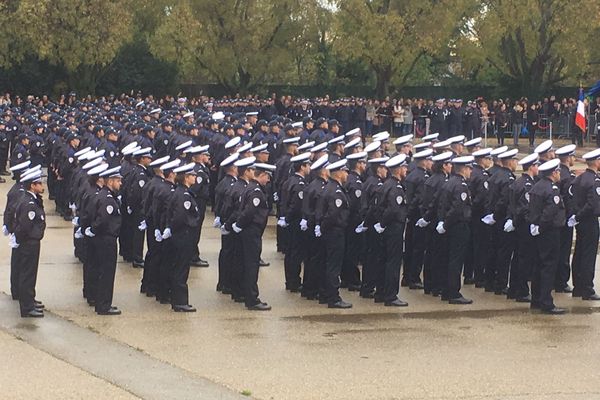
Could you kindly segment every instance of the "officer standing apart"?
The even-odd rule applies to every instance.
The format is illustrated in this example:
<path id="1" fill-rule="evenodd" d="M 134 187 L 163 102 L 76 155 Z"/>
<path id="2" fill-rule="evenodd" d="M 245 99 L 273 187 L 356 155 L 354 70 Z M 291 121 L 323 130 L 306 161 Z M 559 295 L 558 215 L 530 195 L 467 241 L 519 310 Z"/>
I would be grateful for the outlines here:
<path id="1" fill-rule="evenodd" d="M 533 187 L 529 193 L 530 200 L 529 209 L 530 233 L 534 238 L 538 260 L 534 267 L 531 284 L 532 299 L 531 304 L 531 309 L 540 309 L 543 313 L 552 314 L 564 314 L 566 309 L 555 307 L 551 293 L 553 289 L 555 276 L 559 258 L 560 246 L 560 231 L 565 223 L 565 210 L 557 183 L 560 181 L 560 160 L 553 159 L 540 165 L 538 169 L 542 177 Z"/>
<path id="2" fill-rule="evenodd" d="M 36 318 L 43 317 L 43 305 L 35 300 L 35 289 L 39 264 L 40 246 L 46 227 L 45 214 L 41 195 L 44 191 L 41 171 L 37 170 L 21 177 L 25 192 L 15 211 L 14 227 L 10 245 L 16 252 L 19 273 L 18 280 L 18 295 L 21 317 L 32 317 Z"/>

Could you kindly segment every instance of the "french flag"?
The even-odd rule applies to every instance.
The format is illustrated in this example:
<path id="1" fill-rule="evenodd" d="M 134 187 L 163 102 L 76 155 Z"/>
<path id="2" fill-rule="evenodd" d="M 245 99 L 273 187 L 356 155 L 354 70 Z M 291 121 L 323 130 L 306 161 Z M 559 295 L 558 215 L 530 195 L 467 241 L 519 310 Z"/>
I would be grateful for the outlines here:
<path id="1" fill-rule="evenodd" d="M 584 93 L 583 88 L 579 88 L 579 97 L 577 105 L 577 111 L 575 119 L 575 124 L 581 129 L 584 134 L 586 133 L 586 121 L 585 114 Z"/>

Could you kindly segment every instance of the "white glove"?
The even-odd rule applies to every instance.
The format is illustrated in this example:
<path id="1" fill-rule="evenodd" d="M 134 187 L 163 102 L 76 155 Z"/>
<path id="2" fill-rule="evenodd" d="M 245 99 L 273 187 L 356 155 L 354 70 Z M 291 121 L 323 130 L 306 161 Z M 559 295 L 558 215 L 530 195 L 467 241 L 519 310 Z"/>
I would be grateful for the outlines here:
<path id="1" fill-rule="evenodd" d="M 273 200 L 274 202 L 278 202 L 279 201 L 279 197 L 277 192 L 274 192 L 273 195 Z"/>
<path id="2" fill-rule="evenodd" d="M 221 223 L 220 217 L 217 216 L 214 220 L 213 225 L 213 227 L 218 228 L 220 228 L 222 224 Z"/>
<path id="3" fill-rule="evenodd" d="M 421 228 L 424 228 L 428 226 L 431 223 L 427 221 L 423 218 L 421 218 L 416 222 L 415 226 L 417 226 Z"/>
<path id="4" fill-rule="evenodd" d="M 568 219 L 567 224 L 567 226 L 571 228 L 575 226 L 579 223 L 576 219 L 576 217 L 577 216 L 573 215 Z"/>
<path id="5" fill-rule="evenodd" d="M 374 225 L 375 230 L 380 234 L 384 232 L 386 228 L 382 227 L 380 223 L 378 223 Z"/>
<path id="6" fill-rule="evenodd" d="M 86 236 L 91 237 L 95 237 L 96 235 L 92 232 L 91 227 L 87 227 L 84 232 Z"/>
<path id="7" fill-rule="evenodd" d="M 508 232 L 506 233 L 513 232 L 515 229 L 512 219 L 509 219 L 505 222 L 504 227 L 504 232 Z"/>
<path id="8" fill-rule="evenodd" d="M 74 212 L 78 209 L 77 208 L 75 204 L 73 203 L 69 203 L 68 207 Z"/>
<path id="9" fill-rule="evenodd" d="M 540 234 L 539 231 L 539 226 L 537 225 L 531 224 L 530 227 L 530 234 L 533 236 L 538 236 Z"/>
<path id="10" fill-rule="evenodd" d="M 2 226 L 2 231 L 4 236 L 7 236 L 11 233 L 8 230 L 7 226 L 5 225 Z"/>
<path id="11" fill-rule="evenodd" d="M 364 232 L 368 230 L 368 228 L 366 227 L 364 227 L 364 222 L 363 220 L 355 229 L 355 233 L 359 234 Z"/>
<path id="12" fill-rule="evenodd" d="M 282 228 L 287 228 L 289 225 L 286 221 L 285 217 L 280 217 L 278 220 L 277 225 Z"/>
<path id="13" fill-rule="evenodd" d="M 75 216 L 77 217 L 74 217 L 71 221 L 72 224 L 76 227 L 80 226 L 79 225 L 79 217 Z"/>
<path id="14" fill-rule="evenodd" d="M 171 237 L 172 236 L 172 232 L 171 232 L 170 228 L 166 227 L 164 231 L 163 230 L 162 237 L 163 239 L 167 239 Z"/>
<path id="15" fill-rule="evenodd" d="M 220 231 L 222 235 L 229 235 L 231 232 L 226 229 L 224 224 L 220 226 Z"/>
<path id="16" fill-rule="evenodd" d="M 9 246 L 14 249 L 15 249 L 19 247 L 19 245 L 16 241 L 16 238 L 14 234 L 11 234 L 9 238 Z"/>
<path id="17" fill-rule="evenodd" d="M 437 224 L 436 229 L 436 231 L 441 235 L 446 233 L 445 226 L 444 228 L 444 223 L 445 222 L 441 221 Z"/>
<path id="18" fill-rule="evenodd" d="M 128 207 L 126 209 L 128 214 L 132 214 L 132 210 L 130 206 L 126 206 Z"/>
<path id="19" fill-rule="evenodd" d="M 159 229 L 155 229 L 154 231 L 155 241 L 158 242 L 162 242 L 163 238 Z"/>
<path id="20" fill-rule="evenodd" d="M 79 227 L 74 234 L 74 238 L 76 239 L 80 239 L 84 237 L 83 233 L 81 231 L 81 227 Z"/>
<path id="21" fill-rule="evenodd" d="M 308 230 L 308 224 L 307 220 L 303 219 L 302 219 L 299 224 L 302 232 Z"/>
<path id="22" fill-rule="evenodd" d="M 315 238 L 316 237 L 321 237 L 322 235 L 320 225 L 316 225 L 314 229 Z"/>
<path id="23" fill-rule="evenodd" d="M 138 227 L 139 232 L 140 231 L 145 231 L 147 229 L 147 225 L 145 220 L 142 220 Z"/>
<path id="24" fill-rule="evenodd" d="M 494 225 L 496 222 L 493 214 L 489 214 L 485 216 L 480 220 L 483 222 L 487 225 Z"/>
<path id="25" fill-rule="evenodd" d="M 238 227 L 236 223 L 233 223 L 232 227 L 233 229 L 236 233 L 240 233 L 242 230 L 242 229 Z"/>

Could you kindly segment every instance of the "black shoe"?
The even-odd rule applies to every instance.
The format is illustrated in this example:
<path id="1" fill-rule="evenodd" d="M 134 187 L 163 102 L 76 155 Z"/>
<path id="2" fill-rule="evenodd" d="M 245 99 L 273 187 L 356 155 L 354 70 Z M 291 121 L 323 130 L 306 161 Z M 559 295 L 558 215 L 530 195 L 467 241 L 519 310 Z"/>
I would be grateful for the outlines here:
<path id="1" fill-rule="evenodd" d="M 516 297 L 515 301 L 519 303 L 531 303 L 531 297 L 529 294 L 528 296 L 522 297 Z"/>
<path id="2" fill-rule="evenodd" d="M 348 302 L 346 302 L 342 300 L 338 300 L 337 302 L 328 304 L 328 308 L 345 309 L 347 309 L 352 308 L 352 304 Z"/>
<path id="3" fill-rule="evenodd" d="M 463 282 L 464 282 L 464 285 L 471 285 L 475 284 L 475 282 L 474 278 L 465 278 Z"/>
<path id="4" fill-rule="evenodd" d="M 377 303 L 383 303 L 386 301 L 383 298 L 379 297 L 374 297 L 374 302 Z"/>
<path id="5" fill-rule="evenodd" d="M 449 304 L 465 305 L 472 304 L 473 302 L 473 300 L 465 298 L 466 297 L 460 296 L 462 297 L 451 299 L 448 300 Z"/>
<path id="6" fill-rule="evenodd" d="M 517 298 L 516 294 L 513 294 L 515 293 L 509 291 L 507 294 L 507 299 L 510 300 L 515 300 Z"/>
<path id="7" fill-rule="evenodd" d="M 419 290 L 424 289 L 424 285 L 422 283 L 418 282 L 414 283 L 412 283 L 409 285 L 409 289 L 414 290 Z"/>
<path id="8" fill-rule="evenodd" d="M 483 286 L 485 287 L 485 292 L 492 293 L 490 292 L 495 292 L 495 289 L 492 287 L 485 285 L 487 286 Z"/>
<path id="9" fill-rule="evenodd" d="M 166 305 L 171 303 L 170 299 L 157 299 L 157 302 L 158 300 L 160 304 Z"/>
<path id="10" fill-rule="evenodd" d="M 565 286 L 561 288 L 555 288 L 555 293 L 572 293 L 573 291 L 573 289 L 568 285 Z"/>
<path id="11" fill-rule="evenodd" d="M 12 300 L 17 301 L 19 300 L 18 296 L 14 295 L 10 296 L 12 297 Z"/>
<path id="12" fill-rule="evenodd" d="M 432 291 L 429 289 L 424 289 L 424 294 L 429 295 L 431 295 Z"/>
<path id="13" fill-rule="evenodd" d="M 133 268 L 144 268 L 144 261 L 142 260 L 135 260 L 131 262 L 133 263 L 132 264 Z"/>
<path id="14" fill-rule="evenodd" d="M 361 288 L 361 285 L 359 284 L 348 284 L 347 289 L 348 291 L 353 292 L 359 292 Z"/>
<path id="15" fill-rule="evenodd" d="M 440 300 L 443 301 L 448 301 L 450 300 L 448 296 L 444 295 L 441 295 Z"/>
<path id="16" fill-rule="evenodd" d="M 266 303 L 261 302 L 251 306 L 246 306 L 248 310 L 257 311 L 268 311 L 272 309 L 272 307 Z"/>
<path id="17" fill-rule="evenodd" d="M 34 301 L 35 308 L 38 308 L 43 309 L 45 308 L 44 304 L 41 301 L 35 300 Z"/>
<path id="18" fill-rule="evenodd" d="M 494 292 L 495 295 L 507 295 L 508 291 L 508 290 L 506 287 L 502 289 L 495 289 Z"/>
<path id="19" fill-rule="evenodd" d="M 571 294 L 573 298 L 579 297 L 583 297 L 583 294 L 579 291 L 575 289 L 576 290 L 573 290 Z"/>
<path id="20" fill-rule="evenodd" d="M 156 292 L 151 290 L 148 290 L 146 293 L 146 297 L 154 297 L 156 296 Z"/>
<path id="21" fill-rule="evenodd" d="M 221 284 L 217 284 L 216 289 L 217 292 L 222 292 L 224 286 Z"/>
<path id="22" fill-rule="evenodd" d="M 228 295 L 232 294 L 232 289 L 227 287 L 223 287 L 222 291 L 220 292 L 223 294 Z"/>
<path id="23" fill-rule="evenodd" d="M 292 293 L 298 293 L 302 291 L 302 285 L 298 285 L 298 286 L 289 287 L 285 288 L 290 291 Z"/>
<path id="24" fill-rule="evenodd" d="M 595 301 L 600 300 L 600 295 L 594 293 L 594 294 L 586 296 L 582 296 L 582 300 L 588 300 Z"/>
<path id="25" fill-rule="evenodd" d="M 205 260 L 201 259 L 199 259 L 199 266 L 202 267 L 209 267 L 209 262 Z"/>
<path id="26" fill-rule="evenodd" d="M 245 301 L 245 297 L 236 297 L 232 296 L 232 300 L 236 303 L 244 303 Z"/>
<path id="27" fill-rule="evenodd" d="M 434 297 L 440 297 L 441 295 L 441 291 L 439 290 L 432 290 L 431 292 L 431 296 Z"/>
<path id="28" fill-rule="evenodd" d="M 373 292 L 364 292 L 360 294 L 360 297 L 368 299 L 371 299 L 375 297 L 375 293 Z"/>
<path id="29" fill-rule="evenodd" d="M 209 263 L 206 261 L 199 258 L 196 258 L 191 261 L 190 265 L 196 267 L 200 267 L 204 268 L 209 266 Z"/>
<path id="30" fill-rule="evenodd" d="M 538 303 L 531 301 L 530 305 L 530 309 L 533 310 L 537 310 L 541 309 L 540 305 Z"/>
<path id="31" fill-rule="evenodd" d="M 30 311 L 25 313 L 21 313 L 21 317 L 24 318 L 42 318 L 45 316 L 44 315 L 43 311 L 36 309 L 34 309 Z"/>
<path id="32" fill-rule="evenodd" d="M 566 313 L 566 310 L 562 308 L 555 307 L 551 309 L 542 310 L 543 315 L 544 314 L 557 315 L 561 315 Z"/>
<path id="33" fill-rule="evenodd" d="M 178 312 L 196 312 L 197 310 L 193 306 L 189 305 L 173 305 L 172 307 L 173 311 Z"/>
<path id="34" fill-rule="evenodd" d="M 147 292 L 146 288 L 142 286 L 140 288 L 140 293 L 141 293 L 143 294 Z"/>
<path id="35" fill-rule="evenodd" d="M 106 315 L 110 316 L 121 315 L 121 310 L 120 310 L 116 307 L 111 307 L 107 310 L 100 311 L 96 311 L 98 315 Z"/>
<path id="36" fill-rule="evenodd" d="M 262 258 L 259 261 L 259 267 L 265 267 L 270 266 L 270 263 L 269 262 L 265 262 Z"/>
<path id="37" fill-rule="evenodd" d="M 485 282 L 476 282 L 475 285 L 476 288 L 484 288 L 485 286 Z"/>
<path id="38" fill-rule="evenodd" d="M 387 301 L 383 304 L 386 306 L 400 307 L 404 307 L 408 306 L 408 303 L 403 301 L 399 299 L 396 299 L 392 301 Z"/>
<path id="39" fill-rule="evenodd" d="M 319 300 L 319 295 L 317 294 L 315 295 L 307 295 L 305 296 L 306 300 Z"/>
<path id="40" fill-rule="evenodd" d="M 96 303 L 95 300 L 91 299 L 87 299 L 87 302 L 88 306 L 93 307 L 94 307 Z"/>

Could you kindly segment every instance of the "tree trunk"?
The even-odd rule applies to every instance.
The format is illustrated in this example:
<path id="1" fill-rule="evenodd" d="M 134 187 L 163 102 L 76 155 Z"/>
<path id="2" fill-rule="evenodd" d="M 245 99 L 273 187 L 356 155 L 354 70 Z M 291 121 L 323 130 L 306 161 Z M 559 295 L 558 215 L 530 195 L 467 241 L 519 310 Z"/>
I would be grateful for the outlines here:
<path id="1" fill-rule="evenodd" d="M 380 100 L 389 95 L 389 86 L 392 74 L 392 70 L 391 66 L 387 65 L 382 67 L 373 67 L 376 74 L 376 94 Z"/>

